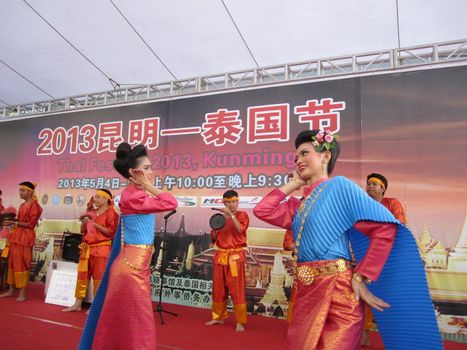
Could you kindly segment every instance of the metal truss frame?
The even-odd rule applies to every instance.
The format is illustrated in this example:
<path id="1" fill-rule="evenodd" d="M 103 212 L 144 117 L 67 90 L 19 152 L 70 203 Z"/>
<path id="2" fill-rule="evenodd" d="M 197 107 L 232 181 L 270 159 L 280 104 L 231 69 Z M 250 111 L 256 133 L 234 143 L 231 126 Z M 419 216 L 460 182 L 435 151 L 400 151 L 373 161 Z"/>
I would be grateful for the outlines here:
<path id="1" fill-rule="evenodd" d="M 361 75 L 374 72 L 394 71 L 440 64 L 452 63 L 463 64 L 467 63 L 467 39 L 461 40 L 358 54 L 264 67 L 174 81 L 116 89 L 112 90 L 32 103 L 6 107 L 0 109 L 0 121 L 74 110 L 82 110 L 104 106 L 132 103 L 142 101 L 151 101 L 187 95 L 192 95 L 218 91 L 224 91 L 298 81 L 309 81 L 331 77 L 336 77 L 350 75 Z"/>

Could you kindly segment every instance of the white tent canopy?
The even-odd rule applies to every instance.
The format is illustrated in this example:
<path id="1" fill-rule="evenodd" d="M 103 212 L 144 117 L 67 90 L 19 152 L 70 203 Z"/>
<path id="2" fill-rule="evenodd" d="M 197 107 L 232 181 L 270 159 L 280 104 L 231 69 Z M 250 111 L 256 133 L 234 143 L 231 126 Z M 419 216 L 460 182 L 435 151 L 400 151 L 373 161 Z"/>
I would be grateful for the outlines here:
<path id="1" fill-rule="evenodd" d="M 0 108 L 37 101 L 48 100 L 92 92 L 110 90 L 117 84 L 121 86 L 140 85 L 245 69 L 336 56 L 463 39 L 467 38 L 467 1 L 463 0 L 288 0 L 174 0 L 170 1 L 152 0 L 1 0 L 0 38 Z"/>

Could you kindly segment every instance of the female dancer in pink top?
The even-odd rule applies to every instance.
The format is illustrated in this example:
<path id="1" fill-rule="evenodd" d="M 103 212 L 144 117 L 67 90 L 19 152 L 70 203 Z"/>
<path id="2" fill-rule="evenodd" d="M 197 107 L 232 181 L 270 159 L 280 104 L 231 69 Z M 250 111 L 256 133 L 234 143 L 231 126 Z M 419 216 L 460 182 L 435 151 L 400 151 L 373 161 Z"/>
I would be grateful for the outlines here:
<path id="1" fill-rule="evenodd" d="M 127 143 L 123 143 L 118 146 L 114 168 L 124 177 L 130 180 L 129 186 L 123 191 L 119 205 L 121 212 L 120 224 L 114 240 L 111 254 L 104 277 L 93 303 L 78 349 L 156 349 L 156 335 L 154 315 L 151 300 L 150 272 L 149 265 L 153 250 L 154 230 L 155 222 L 154 213 L 173 210 L 179 205 L 172 194 L 162 192 L 152 184 L 152 175 L 151 164 L 144 146 L 140 145 L 133 148 Z"/>

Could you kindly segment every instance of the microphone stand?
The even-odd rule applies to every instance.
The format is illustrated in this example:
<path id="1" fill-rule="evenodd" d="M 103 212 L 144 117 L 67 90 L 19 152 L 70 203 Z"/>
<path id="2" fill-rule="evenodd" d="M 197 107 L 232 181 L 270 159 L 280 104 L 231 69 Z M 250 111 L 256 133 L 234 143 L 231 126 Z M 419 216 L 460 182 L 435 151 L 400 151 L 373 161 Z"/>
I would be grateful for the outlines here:
<path id="1" fill-rule="evenodd" d="M 165 310 L 164 309 L 162 304 L 163 286 L 163 282 L 165 269 L 166 249 L 167 221 L 170 216 L 176 213 L 176 210 L 172 210 L 171 212 L 164 217 L 165 222 L 164 227 L 164 232 L 162 242 L 162 247 L 159 254 L 162 254 L 161 264 L 160 271 L 160 286 L 159 299 L 158 303 L 154 312 L 158 312 L 160 316 L 161 323 L 163 326 L 164 322 L 162 313 L 164 312 L 173 316 L 178 316 L 178 314 Z"/>

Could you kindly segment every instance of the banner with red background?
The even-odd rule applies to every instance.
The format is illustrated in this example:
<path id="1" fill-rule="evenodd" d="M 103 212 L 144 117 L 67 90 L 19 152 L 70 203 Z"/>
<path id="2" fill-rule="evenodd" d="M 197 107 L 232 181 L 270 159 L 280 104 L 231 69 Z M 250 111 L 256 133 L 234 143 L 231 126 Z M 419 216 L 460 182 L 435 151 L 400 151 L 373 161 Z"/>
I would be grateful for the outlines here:
<path id="1" fill-rule="evenodd" d="M 390 180 L 386 196 L 398 198 L 405 207 L 409 226 L 419 242 L 421 254 L 425 262 L 433 299 L 438 310 L 441 329 L 448 339 L 462 341 L 466 340 L 467 296 L 466 276 L 467 270 L 467 228 L 466 222 L 467 165 L 465 153 L 467 146 L 467 119 L 466 66 L 431 70 L 333 80 L 206 95 L 133 105 L 67 113 L 0 123 L 0 181 L 4 205 L 19 205 L 17 186 L 20 181 L 38 182 L 37 192 L 45 219 L 76 219 L 85 209 L 85 204 L 96 188 L 108 188 L 116 197 L 128 183 L 111 167 L 116 147 L 122 141 L 145 144 L 149 150 L 156 185 L 175 194 L 181 203 L 177 213 L 168 222 L 168 258 L 165 300 L 191 305 L 208 306 L 212 249 L 209 238 L 209 219 L 213 213 L 209 208 L 222 206 L 220 199 L 225 189 L 235 189 L 240 195 L 240 206 L 250 214 L 251 242 L 247 280 L 250 312 L 281 317 L 286 313 L 291 274 L 289 254 L 281 250 L 277 239 L 263 240 L 269 232 L 277 238 L 277 231 L 268 231 L 271 227 L 255 218 L 251 210 L 264 194 L 287 181 L 287 176 L 295 167 L 294 136 L 302 130 L 323 128 L 341 135 L 342 153 L 333 174 L 347 176 L 363 187 L 368 173 L 380 172 Z M 272 296 L 269 286 L 274 267 L 284 275 L 283 292 Z M 158 214 L 155 265 L 160 267 L 160 245 L 163 221 Z M 157 271 L 153 276 L 154 285 L 159 283 Z"/>

